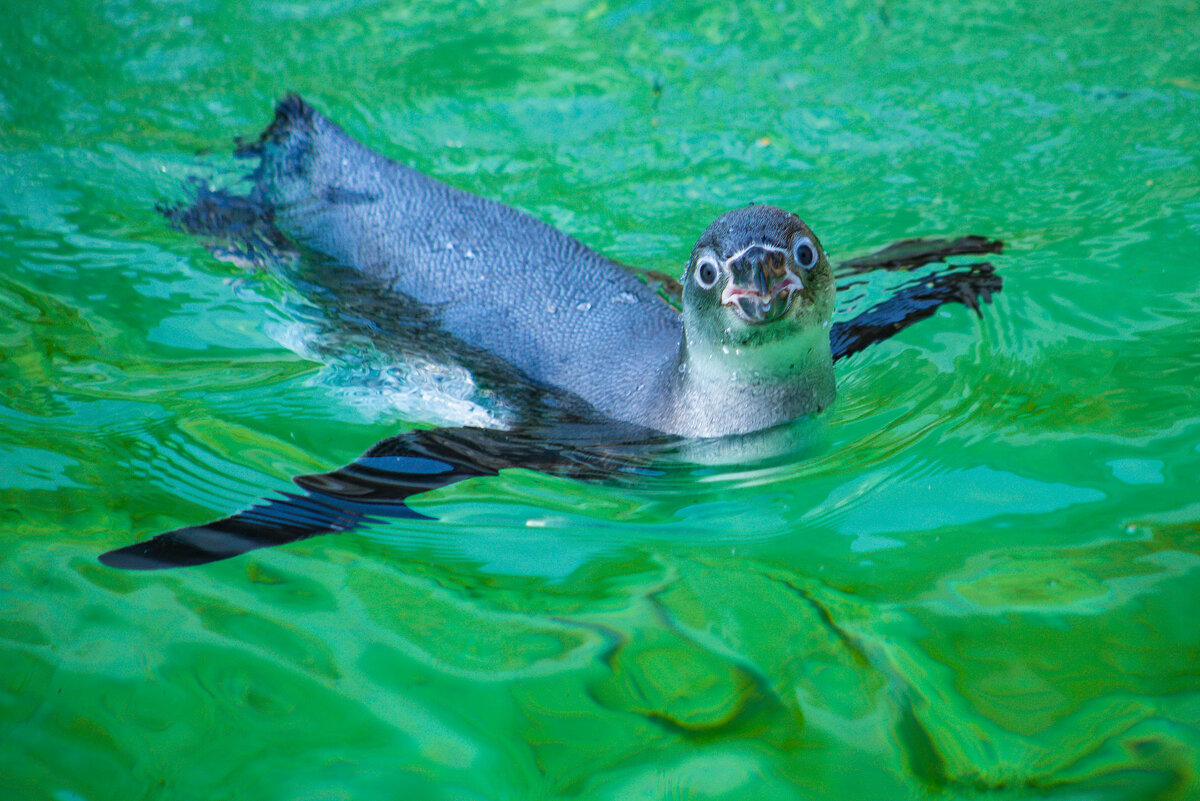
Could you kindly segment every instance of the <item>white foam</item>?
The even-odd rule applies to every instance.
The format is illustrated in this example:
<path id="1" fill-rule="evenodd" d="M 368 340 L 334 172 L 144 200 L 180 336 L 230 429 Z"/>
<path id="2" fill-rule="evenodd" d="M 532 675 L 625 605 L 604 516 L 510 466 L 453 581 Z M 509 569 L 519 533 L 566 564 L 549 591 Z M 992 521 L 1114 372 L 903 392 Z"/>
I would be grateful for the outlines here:
<path id="1" fill-rule="evenodd" d="M 306 383 L 329 389 L 342 400 L 373 421 L 399 416 L 436 424 L 502 428 L 511 415 L 494 396 L 479 389 L 470 372 L 461 366 L 442 364 L 418 357 L 407 357 L 399 363 L 389 359 L 368 343 L 359 341 L 351 354 L 327 346 L 318 325 L 295 320 L 268 324 L 265 330 L 272 339 L 303 358 L 321 364 L 322 368 Z"/>

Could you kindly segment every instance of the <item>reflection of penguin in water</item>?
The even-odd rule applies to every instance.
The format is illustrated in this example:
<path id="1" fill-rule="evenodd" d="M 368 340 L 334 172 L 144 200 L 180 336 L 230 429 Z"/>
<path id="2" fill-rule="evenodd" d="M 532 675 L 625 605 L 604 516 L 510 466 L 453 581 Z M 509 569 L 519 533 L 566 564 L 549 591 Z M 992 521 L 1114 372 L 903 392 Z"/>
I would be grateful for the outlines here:
<path id="1" fill-rule="evenodd" d="M 258 142 L 242 151 L 260 159 L 248 199 L 203 190 L 193 206 L 167 212 L 179 226 L 203 235 L 242 240 L 242 248 L 301 246 L 369 281 L 374 295 L 423 309 L 423 324 L 455 343 L 456 359 L 485 372 L 507 372 L 546 400 L 527 423 L 508 431 L 463 428 L 416 431 L 381 442 L 355 463 L 332 473 L 295 479 L 307 493 L 269 500 L 225 520 L 167 533 L 102 555 L 105 564 L 132 569 L 203 563 L 325 532 L 345 530 L 375 516 L 422 517 L 403 504 L 408 495 L 516 465 L 589 479 L 639 467 L 653 449 L 679 437 L 711 437 L 755 431 L 825 408 L 834 398 L 833 360 L 889 336 L 950 300 L 978 308 L 976 298 L 999 290 L 999 280 L 986 264 L 925 278 L 850 322 L 831 327 L 835 290 L 834 273 L 817 238 L 797 216 L 771 206 L 752 206 L 725 213 L 709 226 L 695 246 L 681 282 L 681 314 L 629 270 L 525 213 L 457 190 L 370 151 L 293 95 L 278 104 L 274 121 Z M 905 242 L 846 267 L 858 272 L 877 267 L 910 268 L 954 253 L 996 252 L 1000 244 L 972 237 L 951 242 Z"/>

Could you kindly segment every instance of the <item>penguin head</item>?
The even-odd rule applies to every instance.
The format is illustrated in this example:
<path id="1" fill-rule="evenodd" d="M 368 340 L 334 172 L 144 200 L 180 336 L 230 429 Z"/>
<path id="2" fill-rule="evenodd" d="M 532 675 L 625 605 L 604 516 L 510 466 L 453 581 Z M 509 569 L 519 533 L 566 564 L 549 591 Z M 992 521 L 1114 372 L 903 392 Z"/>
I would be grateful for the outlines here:
<path id="1" fill-rule="evenodd" d="M 782 209 L 764 205 L 754 205 L 724 213 L 707 228 L 695 246 L 682 279 L 682 302 L 685 328 L 690 347 L 716 351 L 745 350 L 772 343 L 780 343 L 803 332 L 828 329 L 833 314 L 835 287 L 832 269 L 826 255 L 815 235 L 799 217 Z"/>

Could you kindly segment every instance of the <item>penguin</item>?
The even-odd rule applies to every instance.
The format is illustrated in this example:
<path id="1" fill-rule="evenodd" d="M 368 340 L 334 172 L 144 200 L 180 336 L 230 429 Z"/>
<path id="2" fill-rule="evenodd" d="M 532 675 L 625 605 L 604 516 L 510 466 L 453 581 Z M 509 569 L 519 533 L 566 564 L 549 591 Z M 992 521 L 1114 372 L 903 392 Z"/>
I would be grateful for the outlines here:
<path id="1" fill-rule="evenodd" d="M 213 241 L 233 242 L 244 260 L 263 261 L 291 250 L 314 253 L 355 278 L 342 291 L 370 295 L 372 313 L 384 318 L 419 318 L 423 337 L 450 344 L 455 360 L 497 382 L 509 382 L 525 390 L 524 418 L 504 430 L 463 427 L 412 431 L 380 442 L 352 464 L 330 473 L 294 478 L 303 493 L 286 493 L 216 522 L 180 529 L 100 555 L 101 563 L 123 569 L 148 569 L 202 564 L 388 517 L 425 518 L 404 503 L 410 495 L 518 466 L 586 480 L 602 480 L 618 471 L 653 471 L 656 455 L 689 440 L 749 435 L 828 408 L 836 396 L 834 361 L 892 335 L 948 302 L 961 302 L 977 312 L 1003 284 L 987 262 L 937 273 L 902 286 L 891 299 L 850 321 L 833 325 L 836 274 L 818 237 L 798 215 L 770 205 L 752 205 L 722 213 L 700 235 L 677 282 L 661 275 L 653 282 L 522 211 L 451 187 L 363 146 L 293 93 L 276 106 L 274 119 L 257 141 L 239 148 L 238 155 L 256 160 L 248 195 L 200 188 L 192 203 L 162 209 L 175 226 Z M 908 240 L 839 268 L 850 275 L 874 269 L 911 269 L 955 254 L 1000 253 L 1003 243 L 977 236 L 953 240 Z"/>

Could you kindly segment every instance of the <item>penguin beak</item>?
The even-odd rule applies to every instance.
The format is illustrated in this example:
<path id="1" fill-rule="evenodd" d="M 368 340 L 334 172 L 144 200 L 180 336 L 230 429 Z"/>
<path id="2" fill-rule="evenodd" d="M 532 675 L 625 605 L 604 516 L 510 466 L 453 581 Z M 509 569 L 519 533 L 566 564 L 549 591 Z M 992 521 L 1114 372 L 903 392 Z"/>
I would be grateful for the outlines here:
<path id="1" fill-rule="evenodd" d="M 775 321 L 783 317 L 791 307 L 796 295 L 804 290 L 803 282 L 789 269 L 787 254 L 782 250 L 774 247 L 755 245 L 735 255 L 727 263 L 731 278 L 722 293 L 721 302 L 733 309 L 743 321 L 756 325 Z"/>

